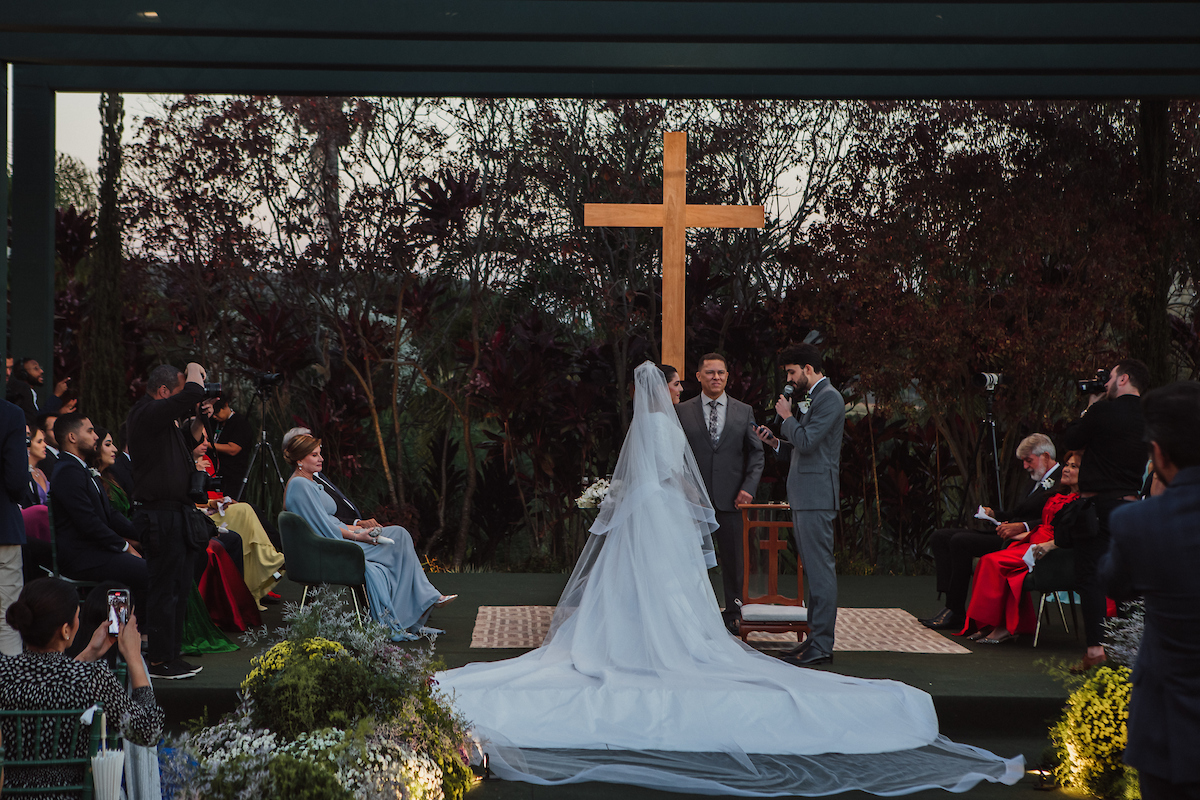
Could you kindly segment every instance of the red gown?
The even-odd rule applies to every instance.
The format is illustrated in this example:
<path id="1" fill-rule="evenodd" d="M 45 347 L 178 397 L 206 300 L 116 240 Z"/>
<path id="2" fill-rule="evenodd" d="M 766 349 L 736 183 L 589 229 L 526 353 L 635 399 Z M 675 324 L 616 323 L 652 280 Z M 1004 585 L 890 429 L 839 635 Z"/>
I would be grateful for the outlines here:
<path id="1" fill-rule="evenodd" d="M 1036 616 L 1029 594 L 1021 589 L 1029 570 L 1023 560 L 1026 550 L 1032 545 L 1054 540 L 1054 532 L 1051 521 L 1059 510 L 1080 495 L 1063 493 L 1053 495 L 1047 500 L 1043 509 L 1041 524 L 1024 540 L 1011 544 L 1004 549 L 981 557 L 975 573 L 971 599 L 967 612 L 967 625 L 964 632 L 974 627 L 983 628 L 994 626 L 1018 634 L 1035 632 Z"/>

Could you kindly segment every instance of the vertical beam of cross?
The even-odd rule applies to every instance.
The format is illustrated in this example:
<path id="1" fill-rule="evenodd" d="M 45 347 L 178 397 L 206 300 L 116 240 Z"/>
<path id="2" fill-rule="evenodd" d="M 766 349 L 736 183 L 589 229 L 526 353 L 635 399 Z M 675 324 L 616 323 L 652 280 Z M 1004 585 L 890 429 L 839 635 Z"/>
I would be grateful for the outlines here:
<path id="1" fill-rule="evenodd" d="M 734 206 L 688 205 L 686 201 L 686 132 L 665 132 L 664 137 L 663 176 L 663 201 L 662 205 L 646 204 L 606 204 L 586 203 L 584 207 L 584 225 L 618 227 L 662 227 L 662 360 L 686 374 L 685 341 L 686 229 L 690 227 L 763 228 L 765 219 L 763 206 Z"/>

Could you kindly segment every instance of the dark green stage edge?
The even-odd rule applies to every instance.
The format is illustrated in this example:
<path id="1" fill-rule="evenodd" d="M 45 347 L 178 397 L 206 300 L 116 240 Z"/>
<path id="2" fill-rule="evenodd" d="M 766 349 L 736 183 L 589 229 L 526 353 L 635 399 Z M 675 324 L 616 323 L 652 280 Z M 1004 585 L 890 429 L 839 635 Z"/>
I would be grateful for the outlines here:
<path id="1" fill-rule="evenodd" d="M 833 671 L 857 677 L 900 680 L 932 694 L 944 734 L 957 741 L 983 747 L 1006 757 L 1024 753 L 1028 768 L 1038 765 L 1048 744 L 1047 729 L 1061 708 L 1067 693 L 1037 661 L 1079 659 L 1084 649 L 1072 623 L 1070 634 L 1065 632 L 1055 610 L 1053 619 L 1045 624 L 1036 650 L 1029 636 L 1003 646 L 985 646 L 959 640 L 972 651 L 969 655 L 935 655 L 888 653 L 836 653 Z M 448 667 L 515 656 L 522 650 L 472 650 L 469 646 L 477 608 L 482 605 L 555 605 L 567 575 L 485 573 L 432 575 L 431 580 L 444 594 L 459 593 L 459 600 L 436 613 L 430 623 L 448 631 L 437 639 L 436 652 Z M 173 730 L 181 730 L 187 721 L 207 713 L 209 722 L 235 706 L 237 686 L 249 671 L 249 661 L 261 648 L 244 648 L 238 652 L 188 658 L 205 669 L 198 677 L 185 681 L 155 683 L 155 692 Z M 897 607 L 921 617 L 938 610 L 933 577 L 871 577 L 843 576 L 838 580 L 841 607 Z M 681 798 L 685 795 L 604 784 L 586 784 L 549 788 L 498 781 L 481 782 L 468 796 L 473 800 L 514 800 L 518 798 Z M 1033 800 L 1047 797 L 1031 775 L 1013 787 L 980 784 L 969 796 Z M 299 601 L 302 588 L 285 580 L 279 589 L 285 600 Z M 281 606 L 269 606 L 263 621 L 273 629 L 281 623 Z M 919 793 L 916 797 L 947 796 L 941 791 Z"/>

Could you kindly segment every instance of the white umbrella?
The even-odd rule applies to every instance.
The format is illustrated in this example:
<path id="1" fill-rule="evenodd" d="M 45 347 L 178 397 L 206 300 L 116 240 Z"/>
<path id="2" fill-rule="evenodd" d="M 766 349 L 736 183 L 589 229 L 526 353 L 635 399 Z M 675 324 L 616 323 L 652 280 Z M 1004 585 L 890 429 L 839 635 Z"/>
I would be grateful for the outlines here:
<path id="1" fill-rule="evenodd" d="M 122 750 L 108 750 L 107 745 L 106 716 L 102 714 L 101 721 L 101 748 L 92 759 L 93 777 L 96 800 L 120 800 L 122 776 L 124 769 L 124 754 Z"/>

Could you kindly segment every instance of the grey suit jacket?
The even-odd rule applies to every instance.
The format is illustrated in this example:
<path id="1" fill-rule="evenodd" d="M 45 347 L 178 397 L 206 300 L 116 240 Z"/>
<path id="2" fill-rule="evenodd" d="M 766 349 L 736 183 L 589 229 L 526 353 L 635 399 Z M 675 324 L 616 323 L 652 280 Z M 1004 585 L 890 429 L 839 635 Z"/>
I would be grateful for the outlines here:
<path id="1" fill-rule="evenodd" d="M 731 397 L 726 392 L 726 419 L 718 445 L 715 449 L 709 435 L 703 407 L 704 394 L 674 406 L 695 457 L 715 510 L 728 512 L 735 511 L 738 492 L 743 490 L 753 495 L 757 489 L 764 466 L 764 456 L 762 444 L 751 428 L 754 418 L 750 406 Z"/>
<path id="2" fill-rule="evenodd" d="M 1099 580 L 1109 595 L 1120 602 L 1140 595 L 1145 601 L 1144 631 L 1131 679 L 1133 687 L 1129 710 L 1128 741 L 1123 758 L 1127 764 L 1173 783 L 1200 781 L 1200 674 L 1200 584 L 1197 580 L 1200 562 L 1200 466 L 1180 470 L 1162 495 L 1120 506 L 1110 516 L 1111 541 L 1109 551 L 1098 565 Z"/>
<path id="3" fill-rule="evenodd" d="M 839 393 L 826 378 L 817 388 L 808 413 L 798 417 L 794 416 L 784 420 L 781 429 L 779 458 L 791 458 L 787 486 L 789 506 L 794 510 L 834 510 L 838 509 L 840 481 L 839 465 L 845 421 L 845 401 Z"/>

